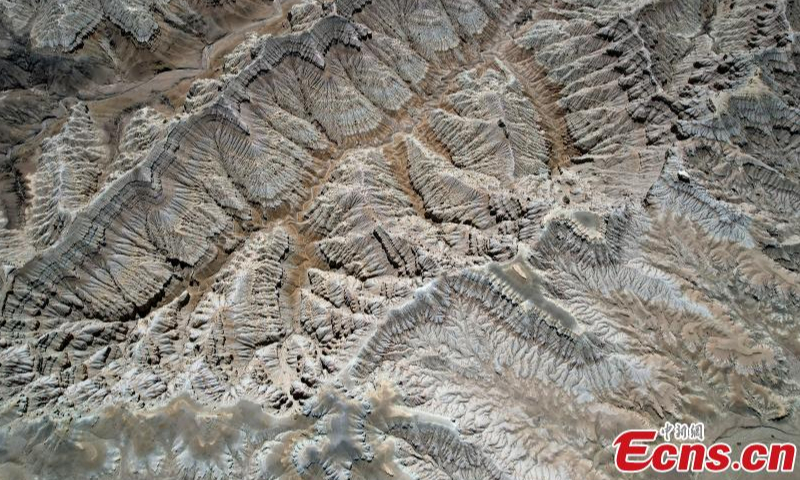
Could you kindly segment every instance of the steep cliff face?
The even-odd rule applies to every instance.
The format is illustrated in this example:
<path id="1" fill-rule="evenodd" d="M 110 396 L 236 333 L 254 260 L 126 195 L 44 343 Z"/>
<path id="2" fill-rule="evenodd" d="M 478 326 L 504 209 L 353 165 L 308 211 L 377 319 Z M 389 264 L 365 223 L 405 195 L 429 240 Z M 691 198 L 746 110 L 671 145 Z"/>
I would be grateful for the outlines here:
<path id="1" fill-rule="evenodd" d="M 617 478 L 610 443 L 623 429 L 657 427 L 665 421 L 706 422 L 706 438 L 768 440 L 770 435 L 800 443 L 800 336 L 800 53 L 794 37 L 800 26 L 800 2 L 657 0 L 623 1 L 401 0 L 207 1 L 0 1 L 0 446 L 0 478 L 519 479 Z"/>

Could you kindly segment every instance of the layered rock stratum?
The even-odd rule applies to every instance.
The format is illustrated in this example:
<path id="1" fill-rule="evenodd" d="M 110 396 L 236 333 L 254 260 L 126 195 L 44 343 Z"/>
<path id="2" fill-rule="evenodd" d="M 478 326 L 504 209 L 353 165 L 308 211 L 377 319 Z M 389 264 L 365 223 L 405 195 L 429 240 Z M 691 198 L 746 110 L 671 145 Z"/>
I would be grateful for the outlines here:
<path id="1" fill-rule="evenodd" d="M 657 428 L 666 421 L 705 422 L 708 442 L 800 441 L 800 234 L 800 2 L 793 0 L 303 0 L 0 0 L 0 479 L 68 478 L 536 480 L 618 478 L 611 443 L 627 428 Z"/>

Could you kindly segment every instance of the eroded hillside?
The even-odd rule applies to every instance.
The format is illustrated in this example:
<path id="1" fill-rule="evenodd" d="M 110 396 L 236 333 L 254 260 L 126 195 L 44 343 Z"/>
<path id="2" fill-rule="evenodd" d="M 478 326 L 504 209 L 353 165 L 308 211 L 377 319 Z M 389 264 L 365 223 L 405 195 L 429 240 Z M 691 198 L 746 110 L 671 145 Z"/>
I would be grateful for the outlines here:
<path id="1" fill-rule="evenodd" d="M 705 422 L 708 441 L 800 441 L 800 105 L 799 2 L 743 0 L 537 1 L 485 0 L 307 0 L 299 2 L 171 0 L 0 1 L 0 200 L 0 478 L 515 479 L 616 479 L 611 442 L 623 429 L 657 427 L 666 421 Z"/>

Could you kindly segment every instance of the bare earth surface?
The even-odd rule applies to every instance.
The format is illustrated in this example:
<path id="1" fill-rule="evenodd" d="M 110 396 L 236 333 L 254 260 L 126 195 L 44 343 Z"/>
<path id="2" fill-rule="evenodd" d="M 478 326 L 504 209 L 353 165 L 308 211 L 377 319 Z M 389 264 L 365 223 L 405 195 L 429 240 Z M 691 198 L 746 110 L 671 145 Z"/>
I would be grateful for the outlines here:
<path id="1" fill-rule="evenodd" d="M 707 443 L 800 442 L 800 45 L 800 0 L 302 0 L 0 0 L 0 479 L 116 479 L 537 480 L 618 478 L 611 443 L 628 428 L 657 428 L 666 421 L 705 422 Z"/>

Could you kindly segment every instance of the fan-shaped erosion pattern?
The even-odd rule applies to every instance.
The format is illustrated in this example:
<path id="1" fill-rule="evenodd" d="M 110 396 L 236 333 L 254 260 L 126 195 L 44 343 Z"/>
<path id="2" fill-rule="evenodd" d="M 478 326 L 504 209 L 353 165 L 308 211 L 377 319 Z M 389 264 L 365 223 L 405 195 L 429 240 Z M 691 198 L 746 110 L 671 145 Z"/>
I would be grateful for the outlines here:
<path id="1" fill-rule="evenodd" d="M 665 422 L 705 422 L 707 442 L 800 441 L 800 111 L 799 3 L 792 0 L 515 1 L 511 0 L 140 0 L 0 1 L 0 479 L 88 478 L 513 480 L 618 478 L 611 443 L 626 428 L 657 428 Z"/>

